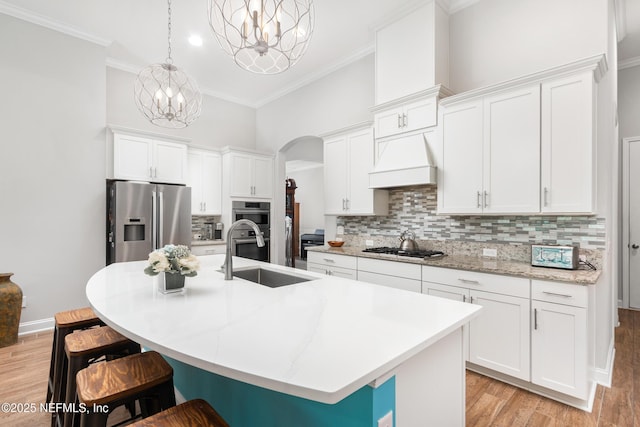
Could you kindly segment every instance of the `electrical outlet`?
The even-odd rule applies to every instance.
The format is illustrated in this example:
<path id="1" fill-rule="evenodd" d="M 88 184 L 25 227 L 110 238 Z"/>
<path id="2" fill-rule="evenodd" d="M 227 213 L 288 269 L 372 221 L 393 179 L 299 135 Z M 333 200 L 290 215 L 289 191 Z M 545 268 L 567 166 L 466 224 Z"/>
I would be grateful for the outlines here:
<path id="1" fill-rule="evenodd" d="M 586 256 L 587 255 L 579 255 L 579 260 L 583 262 L 586 262 L 587 261 Z"/>
<path id="2" fill-rule="evenodd" d="M 493 248 L 494 249 L 487 248 L 483 248 L 483 256 L 486 257 L 497 257 L 497 249 Z"/>
<path id="3" fill-rule="evenodd" d="M 365 246 L 370 247 L 372 247 L 374 243 L 373 244 L 373 240 L 365 240 Z"/>
<path id="4" fill-rule="evenodd" d="M 22 298 L 22 308 L 26 308 L 27 306 L 27 298 L 28 297 L 24 296 Z"/>
<path id="5" fill-rule="evenodd" d="M 336 229 L 336 234 L 340 235 L 344 234 L 344 227 L 342 226 L 338 226 Z"/>
<path id="6" fill-rule="evenodd" d="M 377 421 L 378 422 L 377 427 L 393 427 L 393 411 L 391 411 Z"/>

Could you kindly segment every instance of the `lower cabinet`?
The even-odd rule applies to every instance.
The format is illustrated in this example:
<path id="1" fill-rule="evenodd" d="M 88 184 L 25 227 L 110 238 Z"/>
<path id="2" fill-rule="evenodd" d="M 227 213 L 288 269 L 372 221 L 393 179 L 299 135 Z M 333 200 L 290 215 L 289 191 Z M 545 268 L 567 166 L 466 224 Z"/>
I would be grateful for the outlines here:
<path id="1" fill-rule="evenodd" d="M 225 254 L 226 250 L 226 244 L 218 244 L 216 245 L 192 245 L 191 252 L 192 254 L 197 256 L 208 255 L 221 254 Z"/>
<path id="2" fill-rule="evenodd" d="M 357 276 L 358 280 L 399 289 L 407 290 L 420 293 L 421 289 L 421 266 L 417 264 L 413 264 L 367 258 L 358 258 L 357 271 Z"/>
<path id="3" fill-rule="evenodd" d="M 424 266 L 422 266 L 422 293 L 481 305 L 483 309 L 481 315 L 471 321 L 468 327 L 469 351 L 467 361 L 526 381 L 530 381 L 530 345 L 529 322 L 530 316 L 529 279 Z"/>
<path id="4" fill-rule="evenodd" d="M 587 319 L 588 287 L 552 282 L 532 280 L 532 300 L 533 322 L 531 336 L 531 382 L 583 400 L 589 397 L 590 386 L 588 364 L 589 347 L 588 342 L 588 323 Z"/>
<path id="5" fill-rule="evenodd" d="M 307 270 L 318 273 L 323 274 L 356 280 L 357 278 L 357 258 L 350 256 L 332 254 L 312 251 L 307 251 Z"/>

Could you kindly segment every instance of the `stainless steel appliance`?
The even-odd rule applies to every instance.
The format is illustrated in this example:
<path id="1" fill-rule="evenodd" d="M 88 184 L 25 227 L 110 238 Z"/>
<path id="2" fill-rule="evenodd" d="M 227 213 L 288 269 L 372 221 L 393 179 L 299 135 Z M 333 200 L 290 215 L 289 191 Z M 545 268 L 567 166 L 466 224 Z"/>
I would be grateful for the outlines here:
<path id="1" fill-rule="evenodd" d="M 265 243 L 263 247 L 257 246 L 256 232 L 250 226 L 244 225 L 240 225 L 231 231 L 231 236 L 234 252 L 236 256 L 243 257 L 266 262 L 270 262 L 270 203 L 266 202 L 232 201 L 232 219 L 234 222 L 242 219 L 247 219 L 255 223 L 262 233 Z"/>
<path id="2" fill-rule="evenodd" d="M 150 252 L 167 244 L 191 245 L 191 188 L 183 186 L 107 180 L 107 237 L 106 264 L 125 261 L 146 260 Z"/>
<path id="3" fill-rule="evenodd" d="M 222 240 L 223 238 L 223 228 L 224 224 L 222 223 L 215 223 L 214 238 L 214 240 Z"/>
<path id="4" fill-rule="evenodd" d="M 375 247 L 371 248 L 363 249 L 363 252 L 367 252 L 381 254 L 386 254 L 398 256 L 402 256 L 418 258 L 427 258 L 440 257 L 445 256 L 444 252 L 435 250 L 403 250 L 399 248 L 389 247 Z"/>

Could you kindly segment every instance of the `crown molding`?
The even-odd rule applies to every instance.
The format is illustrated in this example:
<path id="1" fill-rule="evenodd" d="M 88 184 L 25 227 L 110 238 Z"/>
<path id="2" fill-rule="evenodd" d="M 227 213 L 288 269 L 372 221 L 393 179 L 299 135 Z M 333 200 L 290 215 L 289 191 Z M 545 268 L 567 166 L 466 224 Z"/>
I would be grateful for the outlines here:
<path id="1" fill-rule="evenodd" d="M 454 14 L 461 10 L 462 10 L 470 6 L 479 2 L 481 1 L 479 0 L 450 0 L 450 3 L 448 11 L 449 15 Z"/>
<path id="2" fill-rule="evenodd" d="M 629 59 L 622 60 L 618 62 L 618 70 L 619 70 L 640 66 L 640 55 L 639 57 L 627 58 Z"/>
<path id="3" fill-rule="evenodd" d="M 50 18 L 45 16 L 0 0 L 0 13 L 38 25 L 80 39 L 105 47 L 111 45 L 112 41 L 83 31 L 56 20 Z"/>

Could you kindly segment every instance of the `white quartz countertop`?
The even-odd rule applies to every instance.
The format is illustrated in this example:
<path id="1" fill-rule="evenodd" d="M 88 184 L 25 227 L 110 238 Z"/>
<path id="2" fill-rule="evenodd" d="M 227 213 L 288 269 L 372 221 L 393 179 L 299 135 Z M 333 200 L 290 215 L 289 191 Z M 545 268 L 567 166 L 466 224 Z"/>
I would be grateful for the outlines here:
<path id="1" fill-rule="evenodd" d="M 234 269 L 255 265 L 311 277 L 315 280 L 277 288 L 271 288 L 236 278 L 226 282 L 219 270 L 225 255 L 200 256 L 201 269 L 197 277 L 187 278 L 183 293 L 165 295 L 156 290 L 157 278 L 143 274 L 147 261 L 116 263 L 101 269 L 87 282 L 86 293 L 90 304 L 105 323 L 142 345 L 183 362 L 220 375 L 273 390 L 325 403 L 336 403 L 365 385 L 382 376 L 478 315 L 481 307 L 421 294 L 234 257 Z"/>

